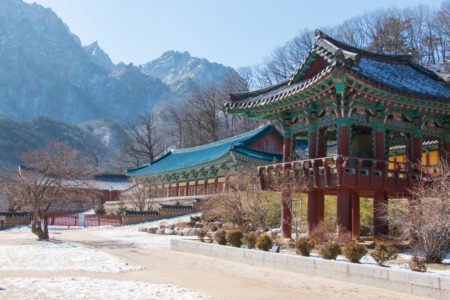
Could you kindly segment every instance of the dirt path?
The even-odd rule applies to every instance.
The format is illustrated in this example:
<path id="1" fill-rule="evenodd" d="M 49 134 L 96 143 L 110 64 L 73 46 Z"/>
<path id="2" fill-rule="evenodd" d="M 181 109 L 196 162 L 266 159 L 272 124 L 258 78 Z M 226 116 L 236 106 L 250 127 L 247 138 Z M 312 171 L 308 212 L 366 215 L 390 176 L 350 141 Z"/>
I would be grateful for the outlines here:
<path id="1" fill-rule="evenodd" d="M 406 294 L 376 288 L 304 275 L 291 272 L 259 267 L 213 258 L 173 251 L 165 247 L 150 249 L 140 247 L 126 241 L 119 241 L 97 236 L 98 229 L 62 230 L 53 236 L 59 240 L 75 242 L 97 250 L 103 251 L 125 261 L 130 265 L 143 266 L 143 270 L 115 273 L 97 273 L 82 271 L 10 271 L 2 272 L 0 277 L 43 277 L 80 276 L 101 279 L 127 280 L 154 283 L 172 284 L 203 293 L 217 299 L 426 299 Z M 15 242 L 19 244 L 36 243 L 38 242 L 21 239 Z M 14 239 L 7 242 L 14 243 Z"/>

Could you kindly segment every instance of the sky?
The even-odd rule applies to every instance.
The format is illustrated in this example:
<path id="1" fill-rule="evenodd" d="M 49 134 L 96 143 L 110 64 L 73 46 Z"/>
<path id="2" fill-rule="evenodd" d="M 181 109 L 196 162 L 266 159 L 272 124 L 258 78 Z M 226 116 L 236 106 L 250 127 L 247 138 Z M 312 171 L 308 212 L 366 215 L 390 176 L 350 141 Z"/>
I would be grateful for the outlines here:
<path id="1" fill-rule="evenodd" d="M 120 62 L 142 64 L 158 57 L 167 50 L 188 51 L 192 56 L 201 57 L 236 68 L 261 63 L 276 47 L 281 46 L 296 35 L 303 29 L 313 29 L 340 24 L 345 20 L 371 10 L 392 7 L 403 8 L 425 4 L 433 8 L 439 8 L 443 0 L 308 0 L 215 0 L 63 0 L 24 0 L 29 3 L 35 2 L 51 9 L 70 27 L 71 31 L 79 37 L 84 45 L 97 41 L 102 49 L 108 54 L 114 63 Z"/>

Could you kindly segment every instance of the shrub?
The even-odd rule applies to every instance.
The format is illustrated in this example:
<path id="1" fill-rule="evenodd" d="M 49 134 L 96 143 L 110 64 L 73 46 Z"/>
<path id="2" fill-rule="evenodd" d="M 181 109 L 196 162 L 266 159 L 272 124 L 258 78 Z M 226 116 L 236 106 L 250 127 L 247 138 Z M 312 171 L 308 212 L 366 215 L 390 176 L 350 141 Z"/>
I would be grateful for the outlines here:
<path id="1" fill-rule="evenodd" d="M 198 230 L 196 233 L 197 237 L 202 241 L 200 242 L 204 242 L 204 239 L 207 233 L 206 231 L 202 230 Z"/>
<path id="2" fill-rule="evenodd" d="M 217 225 L 215 224 L 213 224 L 210 228 L 210 229 L 212 232 L 216 232 L 218 229 Z"/>
<path id="3" fill-rule="evenodd" d="M 209 233 L 207 233 L 208 241 L 208 243 L 212 243 L 214 240 L 213 236 Z"/>
<path id="4" fill-rule="evenodd" d="M 106 214 L 106 211 L 103 204 L 99 204 L 95 209 L 95 211 L 94 209 L 95 214 L 102 215 Z"/>
<path id="5" fill-rule="evenodd" d="M 316 225 L 316 226 L 312 231 L 310 237 L 319 243 L 328 242 L 334 240 L 335 235 L 336 231 L 336 227 L 335 223 L 329 220 L 325 220 Z"/>
<path id="6" fill-rule="evenodd" d="M 375 248 L 373 253 L 371 255 L 378 265 L 383 266 L 386 261 L 392 260 L 396 258 L 398 253 L 397 249 L 392 245 L 387 244 L 383 243 L 379 243 L 381 244 L 377 244 Z"/>
<path id="7" fill-rule="evenodd" d="M 190 216 L 190 221 L 193 222 L 201 222 L 201 217 L 199 216 Z"/>
<path id="8" fill-rule="evenodd" d="M 117 215 L 122 215 L 126 210 L 127 209 L 123 200 L 120 200 L 118 204 L 118 206 L 116 212 Z"/>
<path id="9" fill-rule="evenodd" d="M 218 244 L 222 245 L 226 245 L 226 232 L 222 230 L 215 232 L 214 238 Z"/>
<path id="10" fill-rule="evenodd" d="M 361 245 L 356 241 L 351 241 L 344 246 L 343 252 L 344 256 L 352 262 L 354 263 L 358 263 L 361 258 L 366 254 L 367 254 L 367 250 L 365 246 Z"/>
<path id="11" fill-rule="evenodd" d="M 236 230 L 235 231 L 231 231 L 227 233 L 226 238 L 229 244 L 230 244 L 235 247 L 241 247 L 242 243 L 243 234 L 242 231 Z"/>
<path id="12" fill-rule="evenodd" d="M 310 251 L 315 247 L 314 242 L 312 239 L 306 238 L 299 238 L 297 242 L 296 243 L 296 248 L 301 255 L 304 256 L 308 256 L 310 255 Z"/>
<path id="13" fill-rule="evenodd" d="M 422 272 L 426 272 L 427 269 L 425 264 L 426 260 L 422 254 L 415 252 L 417 253 L 414 253 L 410 261 L 409 262 L 409 266 L 412 271 Z"/>
<path id="14" fill-rule="evenodd" d="M 243 239 L 245 243 L 249 249 L 255 248 L 257 240 L 257 237 L 255 233 L 254 232 L 250 232 L 250 233 L 244 235 Z"/>
<path id="15" fill-rule="evenodd" d="M 343 252 L 342 251 L 339 245 L 339 244 L 331 242 L 327 242 L 329 243 L 324 244 L 322 248 L 321 249 L 320 253 L 323 259 L 336 259 L 338 255 L 339 255 Z"/>
<path id="16" fill-rule="evenodd" d="M 257 243 L 257 247 L 262 250 L 267 251 L 271 248 L 273 244 L 272 239 L 269 235 L 265 234 L 263 234 L 258 238 Z"/>

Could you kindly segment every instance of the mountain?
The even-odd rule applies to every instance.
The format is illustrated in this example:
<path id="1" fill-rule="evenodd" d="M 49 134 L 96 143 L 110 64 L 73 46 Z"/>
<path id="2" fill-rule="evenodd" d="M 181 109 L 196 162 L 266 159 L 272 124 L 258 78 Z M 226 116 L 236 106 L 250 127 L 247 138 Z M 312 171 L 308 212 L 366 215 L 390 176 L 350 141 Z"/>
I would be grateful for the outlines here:
<path id="1" fill-rule="evenodd" d="M 47 141 L 67 142 L 69 146 L 80 151 L 83 155 L 92 159 L 102 159 L 95 156 L 99 153 L 103 153 L 107 151 L 107 147 L 99 141 L 100 140 L 88 131 L 81 128 L 76 125 L 69 124 L 46 117 L 38 117 L 29 121 L 16 121 L 10 118 L 4 118 L 0 119 L 0 161 L 4 163 L 15 164 L 19 162 L 18 154 L 26 151 L 40 148 L 44 146 Z"/>
<path id="2" fill-rule="evenodd" d="M 234 70 L 221 65 L 209 62 L 205 59 L 196 58 L 185 52 L 168 51 L 160 57 L 141 66 L 121 63 L 114 65 L 109 57 L 96 42 L 83 47 L 78 37 L 70 32 L 69 28 L 52 10 L 36 4 L 28 4 L 20 0 L 0 0 L 0 112 L 8 115 L 17 120 L 29 120 L 41 115 L 68 122 L 75 123 L 104 118 L 110 118 L 122 123 L 135 120 L 137 116 L 153 109 L 156 104 L 183 100 L 190 92 L 195 85 L 207 84 L 208 81 L 219 82 Z"/>
<path id="3" fill-rule="evenodd" d="M 150 76 L 159 78 L 165 83 L 170 86 L 172 92 L 179 96 L 190 92 L 195 85 L 201 85 L 210 82 L 214 82 L 218 83 L 228 76 L 237 74 L 233 68 L 223 66 L 222 64 L 212 63 L 205 59 L 193 57 L 187 52 L 167 51 L 158 58 L 139 67 L 143 73 Z"/>

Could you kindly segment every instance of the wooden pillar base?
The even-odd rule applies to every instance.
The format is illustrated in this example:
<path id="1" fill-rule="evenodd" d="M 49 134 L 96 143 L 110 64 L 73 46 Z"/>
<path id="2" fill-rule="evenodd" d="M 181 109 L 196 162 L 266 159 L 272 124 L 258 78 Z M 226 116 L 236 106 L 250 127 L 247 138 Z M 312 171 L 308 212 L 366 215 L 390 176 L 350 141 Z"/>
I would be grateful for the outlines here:
<path id="1" fill-rule="evenodd" d="M 352 196 L 352 238 L 355 239 L 359 239 L 360 237 L 360 199 L 358 193 L 353 193 Z"/>
<path id="2" fill-rule="evenodd" d="M 351 224 L 351 198 L 350 191 L 348 188 L 340 187 L 337 192 L 337 215 L 338 235 L 342 235 L 346 233 L 350 233 L 352 229 Z"/>
<path id="3" fill-rule="evenodd" d="M 387 220 L 388 204 L 388 198 L 386 193 L 382 190 L 378 190 L 374 192 L 373 209 L 373 233 L 374 237 L 380 236 L 388 234 L 388 224 Z"/>
<path id="4" fill-rule="evenodd" d="M 281 205 L 282 203 L 281 214 L 281 234 L 283 238 L 291 238 L 292 226 L 292 216 L 291 212 L 292 206 L 292 195 L 290 191 L 283 191 L 282 194 L 282 198 Z"/>

